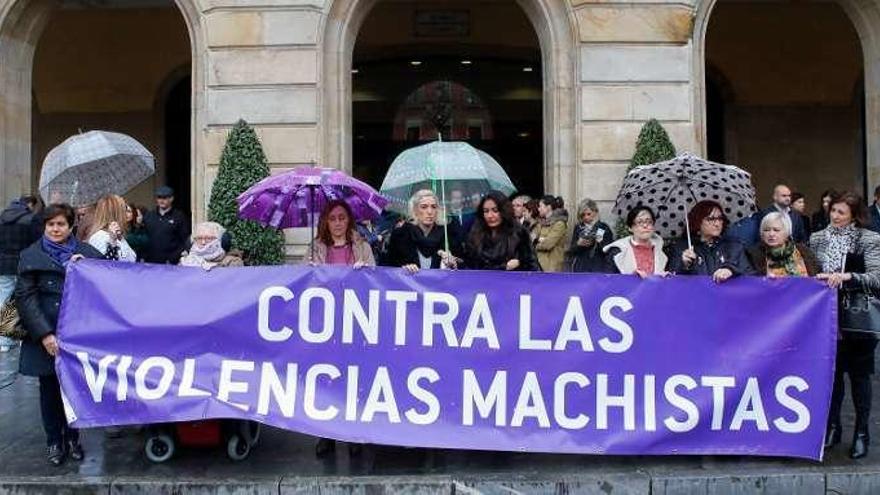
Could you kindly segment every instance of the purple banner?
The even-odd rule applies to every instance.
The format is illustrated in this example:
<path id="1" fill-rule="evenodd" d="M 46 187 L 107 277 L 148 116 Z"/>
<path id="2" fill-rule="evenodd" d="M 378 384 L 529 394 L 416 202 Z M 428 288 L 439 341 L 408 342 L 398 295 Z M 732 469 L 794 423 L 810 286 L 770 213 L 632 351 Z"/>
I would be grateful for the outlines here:
<path id="1" fill-rule="evenodd" d="M 59 328 L 62 352 L 57 365 L 72 425 L 85 427 L 223 418 L 251 419 L 295 431 L 353 442 L 442 448 L 608 454 L 732 454 L 786 456 L 820 459 L 832 381 L 836 340 L 836 293 L 812 280 L 740 278 L 718 286 L 702 276 L 641 280 L 633 276 L 574 274 L 424 271 L 411 275 L 400 269 L 365 269 L 290 267 L 203 269 L 84 261 L 71 264 L 66 281 Z"/>

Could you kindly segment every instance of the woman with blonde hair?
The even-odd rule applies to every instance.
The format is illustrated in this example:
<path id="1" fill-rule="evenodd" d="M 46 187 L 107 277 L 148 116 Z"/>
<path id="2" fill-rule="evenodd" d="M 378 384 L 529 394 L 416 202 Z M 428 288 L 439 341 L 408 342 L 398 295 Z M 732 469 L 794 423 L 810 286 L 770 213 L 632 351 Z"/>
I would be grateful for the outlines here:
<path id="1" fill-rule="evenodd" d="M 92 230 L 88 237 L 88 243 L 104 255 L 105 259 L 118 261 L 137 262 L 137 256 L 126 240 L 126 233 L 128 225 L 125 200 L 117 195 L 106 195 L 99 199 L 95 206 Z"/>
<path id="2" fill-rule="evenodd" d="M 402 267 L 413 274 L 420 269 L 436 269 L 441 267 L 441 261 L 445 259 L 448 261 L 461 256 L 461 247 L 452 240 L 461 238 L 451 225 L 447 225 L 447 233 L 439 222 L 442 215 L 439 214 L 440 205 L 437 197 L 433 191 L 426 189 L 416 191 L 411 200 L 412 222 L 407 222 L 392 232 L 389 251 L 390 265 Z M 450 243 L 449 249 L 451 253 L 445 252 L 447 238 Z"/>

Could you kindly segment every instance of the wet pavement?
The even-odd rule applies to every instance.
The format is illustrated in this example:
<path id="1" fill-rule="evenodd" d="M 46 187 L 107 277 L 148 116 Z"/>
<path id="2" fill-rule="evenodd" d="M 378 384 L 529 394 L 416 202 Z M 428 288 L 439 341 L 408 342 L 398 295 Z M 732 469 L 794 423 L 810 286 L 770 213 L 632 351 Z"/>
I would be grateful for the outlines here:
<path id="1" fill-rule="evenodd" d="M 844 430 L 844 443 L 827 453 L 824 463 L 771 458 L 700 456 L 632 457 L 522 454 L 518 453 L 367 447 L 361 455 L 352 457 L 344 445 L 340 445 L 333 456 L 320 460 L 314 455 L 314 438 L 272 428 L 264 428 L 260 442 L 246 461 L 231 462 L 221 449 L 182 450 L 168 464 L 152 464 L 143 454 L 143 434 L 129 429 L 120 438 L 110 438 L 102 430 L 84 430 L 82 441 L 87 455 L 84 461 L 53 468 L 44 461 L 44 438 L 39 419 L 37 380 L 17 375 L 17 352 L 0 354 L 0 493 L 212 493 L 398 493 L 678 493 L 880 493 L 880 443 L 866 460 L 852 461 L 846 455 L 852 430 Z M 876 386 L 872 437 L 880 440 L 880 384 Z M 852 407 L 846 404 L 844 426 L 853 425 Z"/>

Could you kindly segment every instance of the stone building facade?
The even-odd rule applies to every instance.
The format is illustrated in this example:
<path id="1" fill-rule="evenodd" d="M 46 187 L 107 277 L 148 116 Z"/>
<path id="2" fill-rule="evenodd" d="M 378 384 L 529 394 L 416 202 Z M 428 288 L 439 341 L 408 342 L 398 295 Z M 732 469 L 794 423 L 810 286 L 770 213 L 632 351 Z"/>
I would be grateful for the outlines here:
<path id="1" fill-rule="evenodd" d="M 206 204 L 228 128 L 241 117 L 256 127 L 274 171 L 312 162 L 356 172 L 353 104 L 361 30 L 378 11 L 387 18 L 401 11 L 398 39 L 384 27 L 364 38 L 375 44 L 371 60 L 386 52 L 412 59 L 412 45 L 427 56 L 436 44 L 446 58 L 480 45 L 475 54 L 525 53 L 528 47 L 516 45 L 522 23 L 496 9 L 515 9 L 534 33 L 539 90 L 509 101 L 533 100 L 540 112 L 539 175 L 544 190 L 572 201 L 590 196 L 610 210 L 642 124 L 651 117 L 662 121 L 678 149 L 736 163 L 753 172 L 761 197 L 777 179 L 790 182 L 813 197 L 826 186 L 864 191 L 880 183 L 880 11 L 876 0 L 843 0 L 824 2 L 709 0 L 407 0 L 0 0 L 0 200 L 33 190 L 45 151 L 77 128 L 113 128 L 135 135 L 156 153 L 160 167 L 156 179 L 134 193 L 144 203 L 156 182 L 175 182 L 197 220 L 206 217 Z"/>

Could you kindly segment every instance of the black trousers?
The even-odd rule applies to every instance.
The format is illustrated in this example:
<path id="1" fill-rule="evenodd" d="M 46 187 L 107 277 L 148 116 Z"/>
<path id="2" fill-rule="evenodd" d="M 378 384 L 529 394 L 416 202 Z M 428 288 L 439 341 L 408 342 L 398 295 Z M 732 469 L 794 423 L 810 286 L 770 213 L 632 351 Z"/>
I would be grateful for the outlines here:
<path id="1" fill-rule="evenodd" d="M 835 370 L 832 397 L 828 420 L 829 424 L 840 424 L 841 409 L 845 395 L 844 373 L 849 375 L 853 402 L 856 415 L 856 430 L 862 430 L 867 431 L 870 416 L 872 401 L 872 385 L 871 376 L 874 371 L 874 355 L 877 341 L 872 338 L 849 338 L 845 335 L 838 343 L 837 361 Z"/>
<path id="2" fill-rule="evenodd" d="M 40 404 L 43 427 L 47 437 L 47 446 L 61 444 L 65 441 L 78 441 L 79 433 L 77 429 L 68 426 L 64 412 L 60 386 L 57 376 L 53 375 L 39 377 L 40 389 Z"/>

